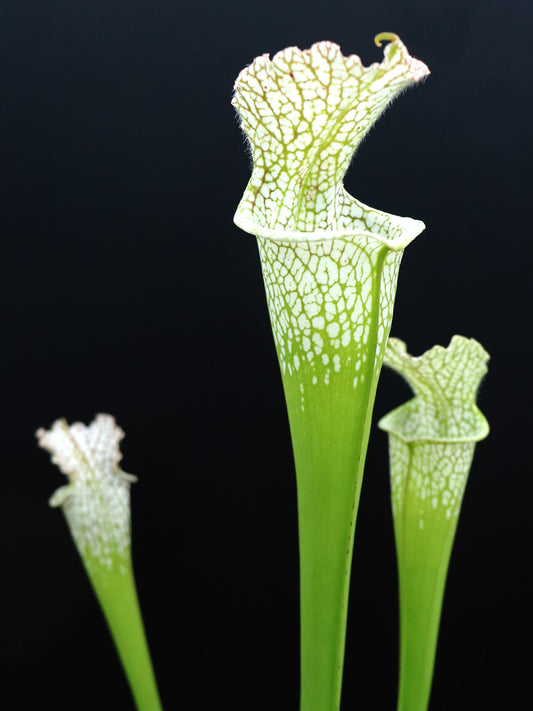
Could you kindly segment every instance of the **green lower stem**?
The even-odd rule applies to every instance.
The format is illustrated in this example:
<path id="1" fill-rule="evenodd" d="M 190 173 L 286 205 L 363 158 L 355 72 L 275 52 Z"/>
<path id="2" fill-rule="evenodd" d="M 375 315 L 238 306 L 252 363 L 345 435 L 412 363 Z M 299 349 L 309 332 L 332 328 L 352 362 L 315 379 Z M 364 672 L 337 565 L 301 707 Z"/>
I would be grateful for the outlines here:
<path id="1" fill-rule="evenodd" d="M 432 551 L 432 555 L 420 556 L 420 545 L 405 546 L 407 553 L 399 554 L 400 624 L 400 667 L 397 711 L 427 711 L 431 692 L 440 622 L 446 579 L 455 532 L 455 521 L 450 521 L 449 528 L 440 543 L 440 549 L 434 545 Z M 410 537 L 414 543 L 417 531 L 414 529 Z"/>
<path id="2" fill-rule="evenodd" d="M 295 457 L 303 474 L 298 477 L 300 562 L 301 613 L 301 711 L 336 711 L 340 706 L 351 564 L 353 549 L 355 524 L 359 501 L 366 448 L 366 443 L 359 437 L 359 453 L 354 452 L 343 457 L 337 451 L 335 467 L 328 457 L 315 456 L 311 463 L 295 446 Z M 328 477 L 335 495 L 327 496 L 318 481 Z M 354 459 L 359 459 L 360 468 L 354 468 Z"/>
<path id="3" fill-rule="evenodd" d="M 130 563 L 126 568 L 119 571 L 116 567 L 112 571 L 95 568 L 87 571 L 107 622 L 121 662 L 130 686 L 138 711 L 163 711 L 158 692 L 141 615 L 132 568 Z"/>

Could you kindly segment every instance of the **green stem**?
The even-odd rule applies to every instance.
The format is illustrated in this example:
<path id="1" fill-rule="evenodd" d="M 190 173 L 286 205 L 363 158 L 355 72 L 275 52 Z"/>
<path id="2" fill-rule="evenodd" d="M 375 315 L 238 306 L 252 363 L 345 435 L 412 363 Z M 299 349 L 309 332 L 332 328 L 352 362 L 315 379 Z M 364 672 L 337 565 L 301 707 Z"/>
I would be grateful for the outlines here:
<path id="1" fill-rule="evenodd" d="M 399 589 L 400 599 L 400 667 L 398 701 L 397 711 L 426 711 L 429 703 L 433 676 L 442 607 L 446 580 L 456 527 L 456 519 L 451 521 L 445 537 L 440 539 L 440 550 L 435 544 L 435 537 L 432 542 L 431 555 L 423 555 L 424 565 L 420 565 L 420 544 L 416 530 L 404 530 L 404 542 L 402 546 L 398 545 Z"/>
<path id="2" fill-rule="evenodd" d="M 461 452 L 460 460 L 466 472 L 458 489 L 455 513 L 449 516 L 446 508 L 433 505 L 434 497 L 430 495 L 423 498 L 415 493 L 420 476 L 420 461 L 427 460 L 423 453 L 429 443 L 411 443 L 408 450 L 401 510 L 395 518 L 395 530 L 398 565 L 400 609 L 400 668 L 397 711 L 427 711 L 431 692 L 441 615 L 446 581 L 458 520 L 458 512 L 474 451 L 474 444 L 467 442 L 452 444 L 454 449 Z M 453 452 L 449 444 L 434 444 L 433 450 L 441 462 L 452 461 Z M 433 471 L 426 469 L 430 475 L 438 475 L 438 464 Z"/>
<path id="3" fill-rule="evenodd" d="M 360 495 L 372 413 L 383 350 L 377 342 L 380 322 L 380 291 L 383 267 L 387 251 L 383 248 L 373 272 L 372 301 L 369 317 L 369 337 L 361 352 L 366 354 L 365 372 L 358 387 L 350 398 L 345 393 L 353 390 L 351 374 L 332 374 L 326 399 L 321 389 L 311 388 L 305 392 L 305 410 L 301 404 L 301 391 L 298 386 L 302 381 L 302 373 L 290 375 L 286 373 L 283 378 L 290 421 L 298 489 L 301 610 L 301 711 L 337 711 L 340 707 L 350 576 L 356 519 Z"/>
<path id="4" fill-rule="evenodd" d="M 118 562 L 112 573 L 93 565 L 87 571 L 96 595 L 99 601 L 113 639 L 131 689 L 138 711 L 163 711 L 157 688 L 138 600 L 134 577 L 131 566 L 124 567 Z"/>

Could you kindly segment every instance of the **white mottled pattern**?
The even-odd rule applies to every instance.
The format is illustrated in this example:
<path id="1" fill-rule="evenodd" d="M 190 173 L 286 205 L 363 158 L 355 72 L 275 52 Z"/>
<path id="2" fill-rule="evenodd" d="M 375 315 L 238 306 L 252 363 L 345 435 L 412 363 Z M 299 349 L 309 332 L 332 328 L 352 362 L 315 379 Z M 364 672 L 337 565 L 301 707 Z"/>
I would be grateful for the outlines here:
<path id="1" fill-rule="evenodd" d="M 488 435 L 488 424 L 476 405 L 476 395 L 481 379 L 487 371 L 488 354 L 477 341 L 454 335 L 447 349 L 437 345 L 418 358 L 414 358 L 407 353 L 405 344 L 397 339 L 390 339 L 385 354 L 384 362 L 403 376 L 415 391 L 415 397 L 380 420 L 379 427 L 389 433 L 389 444 L 393 508 L 397 525 L 404 527 L 406 517 L 416 517 L 421 529 L 429 519 L 450 518 L 459 514 L 462 495 L 468 476 L 476 442 Z"/>
<path id="2" fill-rule="evenodd" d="M 382 420 L 386 429 L 407 441 L 425 439 L 442 441 L 447 439 L 456 440 L 480 440 L 488 434 L 488 425 L 476 405 L 476 396 L 480 381 L 487 371 L 488 354 L 477 341 L 455 335 L 447 348 L 435 346 L 419 357 L 412 357 L 407 352 L 405 343 L 392 337 L 388 342 L 384 362 L 404 377 L 413 389 L 416 397 Z"/>
<path id="3" fill-rule="evenodd" d="M 411 57 L 397 35 L 382 33 L 375 41 L 389 40 L 382 62 L 364 68 L 358 56 L 343 56 L 338 46 L 331 42 L 319 42 L 307 50 L 290 47 L 276 54 L 271 61 L 267 54 L 258 58 L 237 77 L 233 102 L 242 119 L 242 127 L 250 141 L 254 162 L 253 173 L 235 216 L 236 224 L 258 236 L 293 240 L 295 235 L 305 233 L 309 239 L 321 239 L 329 234 L 368 232 L 378 235 L 388 234 L 390 240 L 401 242 L 409 232 L 419 233 L 424 225 L 418 227 L 363 205 L 344 190 L 342 180 L 352 157 L 360 142 L 384 110 L 399 93 L 429 74 L 425 64 Z"/>
<path id="4" fill-rule="evenodd" d="M 369 351 L 369 339 L 377 321 L 378 327 L 376 341 L 380 345 L 378 359 L 381 366 L 381 352 L 390 328 L 398 267 L 401 259 L 401 252 L 389 252 L 381 245 L 365 239 L 361 244 L 344 240 L 303 243 L 285 243 L 264 239 L 258 239 L 262 266 L 273 331 L 282 373 L 292 374 L 304 370 L 315 374 L 311 384 L 328 383 L 334 374 L 348 368 L 353 375 L 352 382 L 355 388 L 372 368 L 373 364 L 366 363 Z M 372 359 L 375 352 L 370 349 Z"/>
<path id="5" fill-rule="evenodd" d="M 296 374 L 311 385 L 329 385 L 338 373 L 356 389 L 378 373 L 391 321 L 398 269 L 403 248 L 425 228 L 423 222 L 388 214 L 365 205 L 346 193 L 342 183 L 346 169 L 361 140 L 388 105 L 402 91 L 430 73 L 425 64 L 412 58 L 398 36 L 384 32 L 375 41 L 387 40 L 383 61 L 364 68 L 358 56 L 344 57 L 336 44 L 322 41 L 303 51 L 293 46 L 270 58 L 266 55 L 259 57 L 236 78 L 234 101 L 253 152 L 253 173 L 235 215 L 236 224 L 257 237 L 272 326 L 283 375 Z M 300 406 L 305 407 L 305 393 Z"/>
<path id="6" fill-rule="evenodd" d="M 429 521 L 441 518 L 448 519 L 458 517 L 475 447 L 475 442 L 444 443 L 440 442 L 417 442 L 407 443 L 392 434 L 389 438 L 389 445 L 391 480 L 391 497 L 394 516 L 398 526 L 406 525 L 406 509 L 410 518 L 416 519 L 419 528 L 427 527 Z"/>
<path id="7" fill-rule="evenodd" d="M 110 415 L 101 414 L 88 426 L 78 422 L 69 427 L 64 419 L 57 420 L 49 431 L 40 428 L 36 434 L 40 446 L 52 453 L 52 460 L 71 482 L 57 490 L 50 500 L 51 506 L 61 506 L 77 547 L 85 562 L 89 567 L 96 564 L 111 568 L 115 559 L 128 559 L 130 550 L 130 484 L 137 479 L 118 468 L 121 457 L 118 444 L 125 435 Z"/>

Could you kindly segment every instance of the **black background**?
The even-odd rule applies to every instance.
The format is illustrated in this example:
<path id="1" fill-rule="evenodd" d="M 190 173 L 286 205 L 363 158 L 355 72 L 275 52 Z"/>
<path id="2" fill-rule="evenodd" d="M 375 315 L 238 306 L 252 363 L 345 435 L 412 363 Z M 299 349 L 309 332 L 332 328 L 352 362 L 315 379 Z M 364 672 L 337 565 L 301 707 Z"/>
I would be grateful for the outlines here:
<path id="1" fill-rule="evenodd" d="M 406 251 L 401 271 L 392 334 L 403 338 L 415 355 L 457 333 L 477 338 L 493 356 L 478 402 L 493 427 L 490 437 L 478 446 L 464 505 L 449 578 L 431 711 L 514 708 L 530 689 L 531 589 L 530 329 L 531 49 L 533 6 L 529 0 L 397 0 L 334 2 L 291 0 L 180 3 L 168 0 L 4 0 L 0 7 L 0 133 L 2 480 L 0 499 L 1 620 L 0 655 L 3 701 L 14 693 L 10 708 L 132 709 L 132 703 L 104 625 L 60 513 L 48 509 L 47 498 L 64 479 L 35 444 L 33 432 L 60 416 L 89 422 L 96 412 L 112 412 L 125 431 L 123 467 L 140 477 L 133 490 L 134 559 L 141 601 L 165 709 L 296 709 L 298 696 L 298 593 L 295 483 L 283 396 L 268 321 L 255 242 L 231 223 L 250 172 L 249 160 L 230 101 L 235 75 L 257 55 L 328 38 L 369 64 L 382 58 L 372 39 L 380 31 L 398 32 L 412 54 L 428 63 L 433 76 L 398 100 L 368 137 L 346 179 L 347 189 L 369 205 L 425 220 L 428 229 Z M 358 523 L 345 673 L 344 708 L 394 709 L 397 654 L 396 573 L 389 502 L 386 436 L 373 430 Z M 395 374 L 384 371 L 375 408 L 376 419 L 410 396 Z"/>

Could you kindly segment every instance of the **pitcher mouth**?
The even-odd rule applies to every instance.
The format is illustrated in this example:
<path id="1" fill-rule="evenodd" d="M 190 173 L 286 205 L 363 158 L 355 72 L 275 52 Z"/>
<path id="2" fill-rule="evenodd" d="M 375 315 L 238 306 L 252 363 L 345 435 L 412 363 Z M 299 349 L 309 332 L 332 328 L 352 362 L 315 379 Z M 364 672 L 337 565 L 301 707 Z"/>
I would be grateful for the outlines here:
<path id="1" fill-rule="evenodd" d="M 381 229 L 375 231 L 367 228 L 363 220 L 354 222 L 353 227 L 346 226 L 341 229 L 302 231 L 285 230 L 278 228 L 273 229 L 260 224 L 251 217 L 246 215 L 244 210 L 239 206 L 234 217 L 234 223 L 242 230 L 258 238 L 286 243 L 321 242 L 336 240 L 350 241 L 357 240 L 364 240 L 376 242 L 382 245 L 391 251 L 402 251 L 420 234 L 426 229 L 423 221 L 407 217 L 392 215 L 367 206 L 357 201 L 365 214 L 379 218 Z"/>

